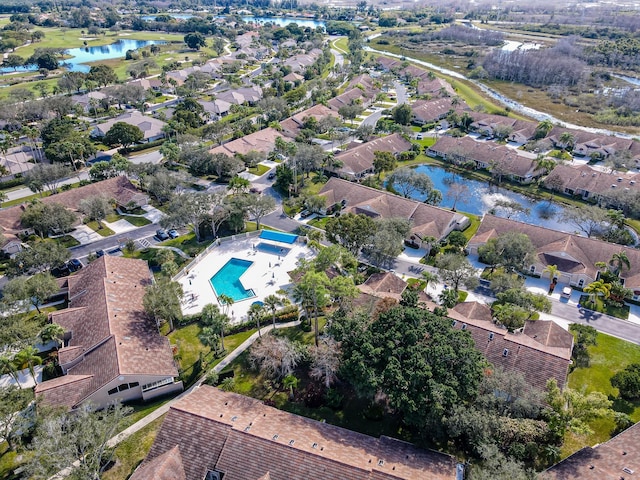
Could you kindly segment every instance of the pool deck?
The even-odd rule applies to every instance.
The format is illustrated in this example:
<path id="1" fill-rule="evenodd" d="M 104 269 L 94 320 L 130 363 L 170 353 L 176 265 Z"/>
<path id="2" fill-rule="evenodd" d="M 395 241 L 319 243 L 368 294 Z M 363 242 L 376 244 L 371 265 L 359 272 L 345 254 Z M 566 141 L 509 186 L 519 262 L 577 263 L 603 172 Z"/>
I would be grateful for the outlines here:
<path id="1" fill-rule="evenodd" d="M 227 263 L 232 258 L 247 260 L 253 263 L 240 279 L 245 289 L 251 289 L 255 292 L 256 296 L 234 303 L 231 307 L 229 313 L 232 319 L 232 323 L 238 323 L 246 320 L 247 312 L 252 303 L 256 301 L 262 301 L 267 296 L 275 293 L 281 289 L 287 289 L 292 285 L 288 273 L 295 268 L 299 258 L 313 259 L 314 253 L 303 244 L 297 243 L 287 246 L 291 251 L 279 260 L 277 255 L 258 250 L 254 252 L 253 246 L 261 242 L 271 243 L 267 240 L 256 237 L 226 243 L 212 250 L 186 275 L 179 279 L 184 291 L 184 296 L 182 304 L 182 312 L 186 315 L 199 313 L 206 304 L 212 303 L 219 306 L 223 311 L 223 307 L 217 300 L 210 282 L 211 277 Z"/>

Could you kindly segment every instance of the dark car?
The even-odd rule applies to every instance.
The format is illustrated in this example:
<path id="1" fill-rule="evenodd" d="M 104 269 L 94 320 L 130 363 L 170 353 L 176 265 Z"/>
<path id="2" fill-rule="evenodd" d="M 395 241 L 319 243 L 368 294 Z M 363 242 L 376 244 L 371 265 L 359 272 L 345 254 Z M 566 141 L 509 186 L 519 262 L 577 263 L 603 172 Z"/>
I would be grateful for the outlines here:
<path id="1" fill-rule="evenodd" d="M 170 238 L 166 231 L 163 229 L 160 229 L 156 230 L 156 235 L 155 235 L 158 240 L 162 241 L 166 240 Z"/>
<path id="2" fill-rule="evenodd" d="M 169 229 L 167 233 L 168 234 L 170 238 L 174 239 L 180 236 L 179 232 L 178 231 L 174 229 Z"/>
<path id="3" fill-rule="evenodd" d="M 276 177 L 276 173 L 274 172 L 270 172 L 267 177 L 270 180 L 274 179 Z"/>
<path id="4" fill-rule="evenodd" d="M 103 256 L 107 253 L 103 250 L 97 250 L 95 254 L 98 258 Z"/>
<path id="5" fill-rule="evenodd" d="M 67 266 L 70 271 L 71 272 L 75 272 L 83 268 L 83 266 L 82 262 L 78 259 L 74 258 L 75 259 L 72 259 L 67 262 Z"/>
<path id="6" fill-rule="evenodd" d="M 54 277 L 59 278 L 67 276 L 71 273 L 67 265 L 65 264 L 60 266 L 51 269 L 51 273 Z"/>

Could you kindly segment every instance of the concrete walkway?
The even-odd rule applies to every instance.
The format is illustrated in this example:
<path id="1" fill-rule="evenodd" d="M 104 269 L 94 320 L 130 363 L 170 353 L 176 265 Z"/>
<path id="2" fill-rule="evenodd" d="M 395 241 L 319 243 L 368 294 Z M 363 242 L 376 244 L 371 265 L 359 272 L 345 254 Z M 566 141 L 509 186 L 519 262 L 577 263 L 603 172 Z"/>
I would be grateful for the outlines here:
<path id="1" fill-rule="evenodd" d="M 214 367 L 203 375 L 194 385 L 169 402 L 163 405 L 148 415 L 113 437 L 108 442 L 108 446 L 111 447 L 115 446 L 143 428 L 169 411 L 170 407 L 184 397 L 188 395 L 199 387 L 204 381 L 209 372 L 220 372 L 253 344 L 259 338 L 260 334 L 265 334 L 273 329 L 273 325 L 271 324 L 262 328 L 253 334 L 246 340 L 231 352 Z M 278 328 L 285 328 L 300 325 L 299 320 L 278 325 Z"/>

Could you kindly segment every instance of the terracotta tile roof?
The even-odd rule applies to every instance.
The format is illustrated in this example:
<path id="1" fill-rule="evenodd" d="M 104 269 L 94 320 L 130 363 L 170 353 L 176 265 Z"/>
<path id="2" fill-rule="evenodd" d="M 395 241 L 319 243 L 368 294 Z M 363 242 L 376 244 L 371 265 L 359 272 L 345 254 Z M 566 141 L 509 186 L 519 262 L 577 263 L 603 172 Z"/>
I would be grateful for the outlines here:
<path id="1" fill-rule="evenodd" d="M 529 384 L 544 391 L 548 379 L 555 378 L 561 388 L 565 386 L 573 344 L 573 335 L 551 321 L 540 320 L 526 323 L 522 333 L 511 333 L 493 323 L 489 306 L 475 302 L 464 302 L 449 310 L 448 316 L 455 321 L 454 328 L 469 331 L 479 351 L 495 366 L 499 366 L 506 370 L 514 370 L 522 373 Z"/>
<path id="2" fill-rule="evenodd" d="M 326 204 L 330 206 L 345 200 L 344 213 L 365 213 L 371 216 L 379 216 L 384 218 L 401 217 L 409 219 L 412 223 L 411 233 L 421 237 L 432 236 L 439 240 L 446 236 L 456 224 L 464 222 L 466 218 L 461 214 L 401 197 L 385 191 L 379 190 L 332 177 L 318 193 L 326 198 Z"/>
<path id="3" fill-rule="evenodd" d="M 589 480 L 606 480 L 633 479 L 640 471 L 640 422 L 636 424 L 604 443 L 591 447 L 586 447 L 560 462 L 544 472 L 544 478 L 550 480 L 568 480 L 572 479 Z"/>
<path id="4" fill-rule="evenodd" d="M 377 138 L 368 142 L 357 144 L 353 147 L 334 156 L 337 161 L 341 162 L 342 166 L 338 168 L 328 170 L 339 175 L 344 174 L 352 176 L 358 176 L 367 171 L 372 171 L 375 155 L 373 153 L 377 151 L 395 153 L 394 154 L 409 150 L 411 147 L 411 143 L 399 134 L 395 133 L 387 136 Z"/>
<path id="5" fill-rule="evenodd" d="M 469 242 L 469 246 L 473 247 L 486 243 L 489 239 L 511 231 L 516 231 L 527 235 L 536 249 L 537 259 L 544 266 L 556 264 L 563 272 L 583 274 L 592 279 L 596 278 L 598 270 L 594 263 L 602 261 L 608 262 L 612 255 L 624 250 L 629 258 L 631 268 L 621 272 L 620 277 L 624 279 L 626 287 L 632 289 L 640 289 L 640 250 L 630 248 L 615 244 L 549 229 L 516 221 L 485 214 L 475 235 Z"/>
<path id="6" fill-rule="evenodd" d="M 314 480 L 329 478 L 348 480 L 377 478 L 435 480 L 456 478 L 456 464 L 452 457 L 433 451 L 422 450 L 404 442 L 384 437 L 378 439 L 265 406 L 259 401 L 206 386 L 202 386 L 173 406 L 163 424 L 148 457 L 130 480 L 150 480 L 155 478 L 152 472 L 141 474 L 146 465 L 177 444 L 181 453 L 187 480 L 202 480 L 208 469 L 223 472 L 225 480 L 256 480 L 268 474 L 272 480 L 288 480 L 295 478 Z"/>
<path id="7" fill-rule="evenodd" d="M 69 284 L 69 308 L 51 314 L 50 318 L 71 333 L 69 345 L 60 351 L 60 362 L 69 362 L 82 355 L 83 359 L 76 365 L 68 369 L 70 375 L 88 375 L 92 377 L 88 385 L 83 384 L 79 395 L 69 394 L 69 398 L 80 396 L 82 400 L 119 375 L 149 374 L 154 375 L 177 376 L 177 372 L 168 340 L 159 334 L 154 320 L 145 314 L 143 304 L 145 288 L 152 281 L 146 261 L 104 255 L 90 264 L 73 277 L 75 281 Z M 36 393 L 46 390 L 48 381 L 36 387 Z M 68 391 L 73 389 L 66 386 L 61 388 Z M 79 402 L 75 402 L 68 406 L 74 406 Z"/>
<path id="8" fill-rule="evenodd" d="M 245 155 L 251 151 L 265 152 L 266 153 L 271 152 L 275 147 L 275 140 L 279 137 L 284 138 L 282 134 L 269 126 L 268 128 L 261 130 L 221 145 L 210 150 L 211 154 L 223 153 L 229 156 L 237 154 Z"/>
<path id="9" fill-rule="evenodd" d="M 104 195 L 115 200 L 120 205 L 126 205 L 129 201 L 137 199 L 143 204 L 147 202 L 147 197 L 139 193 L 127 177 L 123 176 L 116 177 L 59 193 L 39 199 L 41 201 L 46 204 L 57 203 L 72 211 L 77 212 L 81 200 L 93 196 Z M 19 205 L 0 210 L 0 227 L 5 236 L 14 237 L 25 229 L 20 224 L 20 219 L 25 207 L 24 205 Z"/>

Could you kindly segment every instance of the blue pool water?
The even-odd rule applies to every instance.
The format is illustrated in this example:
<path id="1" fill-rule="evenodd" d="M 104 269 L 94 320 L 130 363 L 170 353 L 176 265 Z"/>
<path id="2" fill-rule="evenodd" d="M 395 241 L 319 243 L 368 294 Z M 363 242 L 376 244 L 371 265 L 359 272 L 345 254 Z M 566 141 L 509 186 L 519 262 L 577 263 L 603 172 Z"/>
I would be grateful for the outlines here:
<path id="1" fill-rule="evenodd" d="M 276 241 L 289 244 L 293 244 L 297 240 L 298 236 L 293 234 L 286 233 L 273 231 L 269 230 L 263 230 L 260 235 L 261 239 Z"/>
<path id="2" fill-rule="evenodd" d="M 257 244 L 256 248 L 260 251 L 271 254 L 285 256 L 289 253 L 290 249 L 286 248 L 278 247 L 280 246 L 272 244 L 261 242 Z"/>
<path id="3" fill-rule="evenodd" d="M 251 289 L 245 289 L 240 280 L 240 278 L 254 262 L 235 258 L 231 258 L 210 280 L 216 296 L 227 295 L 231 297 L 235 302 L 243 300 L 248 298 L 255 297 L 255 292 Z"/>

